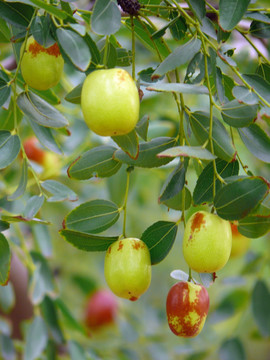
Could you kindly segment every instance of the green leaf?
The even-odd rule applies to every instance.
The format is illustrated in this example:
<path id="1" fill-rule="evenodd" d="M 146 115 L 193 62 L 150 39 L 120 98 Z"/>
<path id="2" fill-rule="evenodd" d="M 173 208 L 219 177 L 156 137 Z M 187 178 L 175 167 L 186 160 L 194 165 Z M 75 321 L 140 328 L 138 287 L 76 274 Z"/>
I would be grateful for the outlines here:
<path id="1" fill-rule="evenodd" d="M 270 24 L 270 19 L 265 13 L 261 12 L 257 12 L 253 11 L 255 12 L 246 12 L 245 17 L 246 18 L 254 20 L 257 20 L 265 23 Z"/>
<path id="2" fill-rule="evenodd" d="M 203 0 L 189 0 L 189 2 L 191 6 L 192 11 L 195 12 L 195 13 L 199 20 L 203 20 L 206 14 L 205 1 Z"/>
<path id="3" fill-rule="evenodd" d="M 139 144 L 139 155 L 136 160 L 132 159 L 122 150 L 117 150 L 114 154 L 114 159 L 118 160 L 129 165 L 140 167 L 152 168 L 161 166 L 170 162 L 173 159 L 167 158 L 158 159 L 157 154 L 168 148 L 173 146 L 175 142 L 175 138 L 165 137 L 159 137 L 161 138 L 156 138 L 148 142 L 143 142 Z"/>
<path id="4" fill-rule="evenodd" d="M 65 96 L 65 100 L 71 103 L 76 104 L 80 104 L 81 102 L 81 94 L 83 83 L 81 83 L 74 88 Z"/>
<path id="5" fill-rule="evenodd" d="M 222 29 L 226 31 L 229 31 L 233 29 L 243 17 L 247 9 L 250 2 L 250 0 L 220 0 L 219 9 L 219 23 Z"/>
<path id="6" fill-rule="evenodd" d="M 190 61 L 193 57 L 200 49 L 201 45 L 201 41 L 198 39 L 192 39 L 192 40 L 183 45 L 181 45 L 174 50 L 158 67 L 154 72 L 152 77 L 159 77 L 175 69 L 181 65 L 185 64 Z"/>
<path id="7" fill-rule="evenodd" d="M 38 249 L 45 258 L 47 257 L 51 257 L 52 255 L 52 241 L 48 226 L 47 226 L 43 224 L 34 224 L 36 225 L 32 225 L 32 230 L 34 239 L 36 243 Z"/>
<path id="8" fill-rule="evenodd" d="M 270 310 L 269 306 L 270 300 L 270 293 L 266 283 L 262 280 L 257 280 L 252 293 L 252 297 L 251 302 L 252 306 L 252 310 L 255 321 L 260 332 L 264 337 L 269 337 L 270 333 Z"/>
<path id="9" fill-rule="evenodd" d="M 28 118 L 28 120 L 36 136 L 42 145 L 46 148 L 58 154 L 62 155 L 62 152 L 59 146 L 54 137 L 53 133 L 53 129 L 48 128 L 44 126 L 42 126 Z"/>
<path id="10" fill-rule="evenodd" d="M 119 136 L 113 136 L 112 138 L 119 147 L 128 154 L 131 158 L 136 160 L 139 154 L 139 144 L 138 137 L 135 131 L 136 130 L 134 130 L 129 133 L 125 135 Z"/>
<path id="11" fill-rule="evenodd" d="M 34 305 L 40 304 L 43 300 L 46 294 L 52 293 L 54 289 L 53 280 L 53 276 L 46 260 L 41 254 L 36 252 L 32 252 L 31 255 L 33 259 L 35 265 L 35 269 L 31 280 L 30 291 L 31 299 Z"/>
<path id="12" fill-rule="evenodd" d="M 91 54 L 88 46 L 83 37 L 74 31 L 62 28 L 58 28 L 56 31 L 58 41 L 61 48 L 68 58 L 77 69 L 83 72 L 87 70 L 90 64 L 91 60 Z"/>
<path id="13" fill-rule="evenodd" d="M 149 117 L 148 115 L 144 115 L 141 120 L 137 123 L 135 129 L 138 135 L 145 141 L 147 141 L 147 137 L 149 124 Z"/>
<path id="14" fill-rule="evenodd" d="M 233 96 L 237 99 L 239 103 L 243 103 L 249 105 L 253 105 L 258 104 L 259 100 L 258 96 L 243 86 L 235 86 L 232 90 Z"/>
<path id="15" fill-rule="evenodd" d="M 65 320 L 65 324 L 66 323 L 70 326 L 73 331 L 76 330 L 80 332 L 81 334 L 86 335 L 86 331 L 85 331 L 83 326 L 74 318 L 72 314 L 67 307 L 63 301 L 59 298 L 58 298 L 54 300 L 54 302 L 57 306 L 61 312 Z"/>
<path id="16" fill-rule="evenodd" d="M 68 177 L 80 180 L 85 180 L 95 176 L 103 178 L 104 177 L 109 177 L 116 173 L 121 167 L 121 163 L 113 158 L 113 155 L 117 149 L 114 147 L 106 145 L 96 147 L 84 153 L 80 156 L 69 166 L 68 171 Z"/>
<path id="17" fill-rule="evenodd" d="M 5 236 L 1 233 L 0 234 L 0 285 L 3 286 L 7 285 L 7 284 L 9 280 L 10 268 L 11 258 L 11 254 L 9 244 Z"/>
<path id="18" fill-rule="evenodd" d="M 74 22 L 74 19 L 67 13 L 62 10 L 61 10 L 54 5 L 49 4 L 41 0 L 30 0 L 31 4 L 32 3 L 38 8 L 44 9 L 44 10 L 52 15 L 53 15 L 62 20 L 68 19 L 70 22 Z"/>
<path id="19" fill-rule="evenodd" d="M 9 97 L 11 93 L 11 88 L 8 84 L 1 76 L 1 72 L 2 73 L 0 70 L 0 107 L 3 106 L 6 101 Z"/>
<path id="20" fill-rule="evenodd" d="M 180 162 L 166 180 L 161 190 L 161 193 L 159 197 L 159 202 L 163 202 L 172 198 L 182 190 L 184 186 L 185 182 L 185 177 L 186 169 L 183 162 L 182 163 Z"/>
<path id="21" fill-rule="evenodd" d="M 19 2 L 12 3 L 4 1 L 0 1 L 0 17 L 7 21 L 8 23 L 13 25 L 19 28 L 25 29 L 27 28 L 30 21 L 34 12 L 34 8 L 33 7 L 26 4 L 23 4 Z"/>
<path id="22" fill-rule="evenodd" d="M 265 37 L 266 39 L 270 38 L 270 25 L 268 24 L 263 23 L 259 21 L 253 21 L 250 26 L 249 32 L 251 35 L 255 37 L 264 39 Z"/>
<path id="23" fill-rule="evenodd" d="M 235 151 L 231 143 L 231 140 L 225 128 L 221 122 L 215 117 L 213 117 L 212 141 L 213 141 L 214 154 L 218 157 L 228 162 L 232 161 L 235 155 Z M 198 141 L 200 145 L 204 145 L 209 138 L 210 119 L 208 113 L 198 111 L 190 114 L 190 123 L 195 136 Z M 208 144 L 206 149 L 210 150 L 210 144 Z"/>
<path id="24" fill-rule="evenodd" d="M 34 360 L 40 357 L 45 349 L 48 341 L 48 334 L 46 325 L 43 319 L 39 316 L 38 316 L 36 317 L 35 317 L 28 329 L 26 336 L 25 350 L 24 355 L 24 360 Z"/>
<path id="25" fill-rule="evenodd" d="M 22 196 L 24 193 L 26 189 L 28 177 L 28 167 L 26 159 L 24 159 L 23 162 L 22 168 L 21 175 L 18 187 L 17 188 L 14 193 L 8 196 L 8 200 L 11 201 L 12 201 Z"/>
<path id="26" fill-rule="evenodd" d="M 2 311 L 6 314 L 10 313 L 10 311 L 14 308 L 15 302 L 15 294 L 13 286 L 10 281 L 6 286 L 1 286 L 0 291 L 0 307 Z"/>
<path id="27" fill-rule="evenodd" d="M 270 83 L 267 81 L 261 76 L 257 74 L 246 74 L 242 75 L 244 79 L 257 93 L 269 103 L 270 103 Z"/>
<path id="28" fill-rule="evenodd" d="M 171 249 L 174 243 L 176 236 L 178 227 L 176 223 L 172 222 L 164 221 L 158 221 L 145 230 L 140 239 L 145 242 L 149 249 L 151 257 L 151 263 L 156 264 L 160 262 L 167 256 Z"/>
<path id="29" fill-rule="evenodd" d="M 262 236 L 266 234 L 270 231 L 270 215 L 266 216 L 260 215 L 256 215 L 250 214 L 252 215 L 247 216 L 243 219 L 240 219 L 238 226 L 238 229 L 241 234 L 249 238 L 257 238 Z"/>
<path id="30" fill-rule="evenodd" d="M 42 188 L 43 188 L 53 195 L 46 200 L 49 202 L 57 202 L 66 200 L 71 201 L 76 201 L 78 198 L 75 192 L 65 185 L 57 181 L 53 180 L 47 180 L 41 183 Z"/>
<path id="31" fill-rule="evenodd" d="M 118 48 L 116 49 L 117 57 L 116 66 L 121 67 L 123 67 L 130 66 L 132 62 L 132 52 L 129 50 L 122 48 Z"/>
<path id="32" fill-rule="evenodd" d="M 223 120 L 229 125 L 235 127 L 245 127 L 250 125 L 256 117 L 257 115 L 258 105 L 248 105 L 239 103 L 238 100 L 233 100 L 233 101 L 225 103 L 222 108 L 221 113 Z"/>
<path id="33" fill-rule="evenodd" d="M 201 28 L 202 32 L 215 40 L 217 40 L 217 34 L 216 29 L 213 23 L 208 17 L 204 17 L 202 20 L 202 24 Z"/>
<path id="34" fill-rule="evenodd" d="M 20 140 L 18 136 L 16 135 L 11 135 L 10 131 L 1 130 L 0 133 L 0 169 L 4 169 L 5 168 L 13 162 L 17 157 L 19 153 L 20 149 Z"/>
<path id="35" fill-rule="evenodd" d="M 101 55 L 98 48 L 96 43 L 91 37 L 89 34 L 90 33 L 86 33 L 85 37 L 84 35 L 84 40 L 85 40 L 89 48 L 91 53 L 92 59 L 91 63 L 94 65 L 96 65 L 100 64 L 101 59 Z"/>
<path id="36" fill-rule="evenodd" d="M 1 352 L 3 359 L 8 360 L 16 360 L 16 352 L 15 347 L 12 340 L 9 336 L 2 333 L 0 336 L 0 346 Z"/>
<path id="37" fill-rule="evenodd" d="M 197 180 L 195 188 L 193 194 L 193 200 L 195 205 L 197 205 L 213 201 L 213 192 L 214 174 L 214 170 L 213 161 L 204 168 Z M 229 163 L 221 159 L 216 159 L 216 169 L 220 176 L 225 179 L 231 176 L 238 175 L 239 169 L 239 162 L 235 161 Z M 215 190 L 217 193 L 222 186 L 220 181 L 216 178 L 215 185 Z"/>
<path id="38" fill-rule="evenodd" d="M 134 29 L 135 35 L 143 44 L 143 45 L 155 54 L 156 54 L 157 50 L 155 49 L 158 49 L 159 53 L 164 57 L 166 57 L 170 54 L 168 49 L 161 40 L 162 39 L 153 40 L 151 37 L 152 35 L 155 31 L 150 25 L 145 22 L 141 20 L 134 19 Z M 126 20 L 125 24 L 129 30 L 132 30 L 130 18 L 129 20 Z"/>
<path id="39" fill-rule="evenodd" d="M 182 211 L 183 211 L 182 203 L 183 201 L 182 196 L 183 198 L 183 191 L 185 191 L 185 209 L 183 210 L 187 210 L 190 206 L 192 201 L 192 197 L 190 192 L 188 188 L 186 186 L 184 189 L 173 197 L 161 203 L 171 209 Z"/>
<path id="40" fill-rule="evenodd" d="M 150 86 L 149 86 L 145 89 L 149 91 L 164 92 L 182 93 L 187 94 L 208 94 L 208 90 L 207 87 L 203 86 L 189 84 L 177 83 L 157 83 L 157 84 Z"/>
<path id="41" fill-rule="evenodd" d="M 232 339 L 225 340 L 222 344 L 219 350 L 219 356 L 220 360 L 233 360 L 231 359 L 240 360 L 246 360 L 246 355 L 244 347 L 241 341 L 237 338 L 230 338 Z"/>
<path id="42" fill-rule="evenodd" d="M 102 39 L 104 45 L 100 51 L 101 58 L 103 59 L 102 62 L 106 67 L 110 69 L 115 67 L 117 62 L 117 53 L 116 48 L 112 43 L 111 41 L 107 42 L 107 44 L 105 39 Z"/>
<path id="43" fill-rule="evenodd" d="M 28 200 L 24 210 L 24 214 L 25 218 L 29 220 L 34 218 L 34 217 L 40 209 L 42 206 L 44 202 L 44 198 L 43 194 L 42 196 L 34 195 L 36 196 L 33 196 Z"/>
<path id="44" fill-rule="evenodd" d="M 9 229 L 10 226 L 8 222 L 1 220 L 0 221 L 0 232 L 2 232 L 8 229 Z"/>
<path id="45" fill-rule="evenodd" d="M 10 30 L 5 20 L 1 18 L 1 15 L 0 18 L 0 40 L 3 44 L 4 42 L 9 43 L 10 41 L 11 35 Z"/>
<path id="46" fill-rule="evenodd" d="M 57 311 L 56 306 L 52 299 L 50 297 L 46 296 L 41 304 L 41 309 L 44 319 L 46 322 L 48 326 L 49 330 L 49 332 L 56 343 L 63 343 L 65 339 L 63 334 L 59 323 Z"/>
<path id="47" fill-rule="evenodd" d="M 176 18 L 174 20 L 169 26 L 169 29 L 172 35 L 175 40 L 180 40 L 184 38 L 186 34 L 187 28 L 186 22 L 185 18 L 181 16 L 177 16 L 179 14 L 177 12 L 176 10 L 175 12 L 173 12 L 172 16 L 176 16 Z"/>
<path id="48" fill-rule="evenodd" d="M 113 1 L 109 0 L 96 0 L 93 10 L 93 13 L 91 17 L 91 22 L 92 30 L 96 33 L 100 35 L 109 35 L 113 34 L 118 31 L 121 25 L 121 14 L 119 9 Z"/>
<path id="49" fill-rule="evenodd" d="M 267 194 L 269 190 L 269 186 L 263 178 L 254 176 L 252 177 L 243 177 L 232 182 L 222 187 L 217 193 L 214 199 L 214 205 L 219 216 L 227 220 L 238 220 L 248 215 L 251 211 L 254 208 L 260 203 Z"/>
<path id="50" fill-rule="evenodd" d="M 2 220 L 7 221 L 11 223 L 24 222 L 28 222 L 26 223 L 30 225 L 32 224 L 36 224 L 36 223 L 49 225 L 50 223 L 47 221 L 35 218 L 29 219 L 26 218 L 21 215 L 10 216 L 8 215 L 2 215 Z"/>
<path id="51" fill-rule="evenodd" d="M 44 16 L 36 16 L 33 21 L 31 25 L 31 31 L 34 38 L 38 43 L 46 48 L 50 47 L 50 46 L 54 45 L 55 41 L 55 40 L 52 36 L 50 31 L 48 31 L 52 25 L 51 21 L 52 21 L 50 17 L 47 15 L 48 16 L 42 15 Z"/>
<path id="52" fill-rule="evenodd" d="M 251 124 L 249 127 L 238 129 L 239 134 L 243 142 L 249 151 L 255 156 L 259 159 L 267 163 L 270 163 L 270 139 L 268 135 L 256 124 Z"/>
<path id="53" fill-rule="evenodd" d="M 82 347 L 79 343 L 73 340 L 70 340 L 68 343 L 68 351 L 70 355 L 71 360 L 87 360 L 84 349 Z"/>
<path id="54" fill-rule="evenodd" d="M 111 237 L 94 235 L 67 229 L 64 229 L 59 232 L 62 237 L 68 242 L 77 248 L 84 251 L 106 251 L 111 244 L 117 240 L 118 240 L 118 236 Z"/>
<path id="55" fill-rule="evenodd" d="M 22 92 L 17 99 L 17 103 L 20 109 L 24 112 L 26 116 L 40 125 L 47 127 L 58 128 L 66 127 L 68 124 L 68 122 L 62 114 L 62 113 L 42 99 L 33 93 L 29 92 Z"/>
<path id="56" fill-rule="evenodd" d="M 106 200 L 97 199 L 86 202 L 80 205 L 74 209 L 65 217 L 64 224 L 64 228 L 71 230 L 92 234 L 98 233 L 103 231 L 107 229 L 113 225 L 117 221 L 119 217 L 119 210 L 117 205 L 110 201 Z"/>
<path id="57" fill-rule="evenodd" d="M 165 150 L 157 155 L 159 158 L 168 157 L 173 157 L 171 158 L 178 157 L 182 157 L 180 156 L 186 157 L 199 159 L 206 160 L 213 160 L 217 157 L 216 156 L 206 149 L 198 146 L 177 146 Z"/>

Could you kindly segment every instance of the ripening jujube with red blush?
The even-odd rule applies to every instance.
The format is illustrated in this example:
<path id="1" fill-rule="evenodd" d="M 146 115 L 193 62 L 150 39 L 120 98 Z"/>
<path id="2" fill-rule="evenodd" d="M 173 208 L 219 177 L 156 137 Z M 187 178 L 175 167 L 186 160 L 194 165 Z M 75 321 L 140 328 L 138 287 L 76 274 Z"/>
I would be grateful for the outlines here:
<path id="1" fill-rule="evenodd" d="M 60 80 L 63 71 L 64 65 L 64 61 L 57 43 L 55 43 L 51 46 L 47 48 L 41 45 L 35 40 L 33 36 L 30 36 L 27 40 L 25 49 L 23 54 L 22 52 L 25 45 L 22 45 L 21 50 L 22 61 L 21 62 L 21 69 L 22 75 L 26 83 L 32 87 L 37 90 L 47 90 L 51 88 L 57 84 Z"/>
<path id="2" fill-rule="evenodd" d="M 187 222 L 186 225 L 183 238 L 183 254 L 186 261 L 190 268 L 200 273 L 206 272 L 207 273 L 212 273 L 217 271 L 224 267 L 230 256 L 232 244 L 232 233 L 230 223 L 216 215 L 205 211 L 198 211 L 191 216 Z"/>
<path id="3" fill-rule="evenodd" d="M 183 281 L 175 284 L 170 290 L 168 294 L 166 304 L 167 318 L 170 329 L 176 336 L 189 338 L 197 336 L 202 330 L 208 313 L 209 305 L 209 299 L 208 292 L 203 285 Z"/>
<path id="4" fill-rule="evenodd" d="M 37 138 L 33 136 L 32 136 L 28 138 L 23 142 L 23 144 L 24 150 L 28 159 L 32 160 L 41 165 L 43 165 L 44 160 L 45 156 L 45 151 L 40 147 L 39 142 Z"/>
<path id="5" fill-rule="evenodd" d="M 104 268 L 105 278 L 108 285 L 113 293 L 120 297 L 135 301 L 147 290 L 150 285 L 151 279 L 151 262 L 150 253 L 146 244 L 142 240 L 135 238 L 125 238 L 115 241 L 108 249 L 105 257 Z"/>
<path id="6" fill-rule="evenodd" d="M 114 324 L 115 322 L 118 310 L 118 303 L 116 298 L 114 294 L 109 291 L 105 289 L 100 289 L 91 294 L 87 302 L 85 314 L 85 323 L 89 328 L 95 330 L 107 326 Z"/>
<path id="7" fill-rule="evenodd" d="M 244 254 L 248 249 L 250 245 L 250 238 L 248 238 L 241 234 L 238 230 L 238 228 L 236 224 L 231 223 L 232 237 L 232 247 L 230 257 L 232 258 L 240 256 Z"/>

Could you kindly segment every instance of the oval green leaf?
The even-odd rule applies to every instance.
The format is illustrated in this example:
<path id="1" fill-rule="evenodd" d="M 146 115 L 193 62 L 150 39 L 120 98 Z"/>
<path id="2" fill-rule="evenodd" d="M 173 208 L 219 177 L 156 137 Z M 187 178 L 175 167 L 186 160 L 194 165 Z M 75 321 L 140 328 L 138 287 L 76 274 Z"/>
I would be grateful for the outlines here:
<path id="1" fill-rule="evenodd" d="M 96 147 L 84 153 L 80 156 L 72 163 L 68 169 L 68 176 L 75 179 L 82 180 L 90 179 L 91 177 L 95 176 L 103 178 L 104 177 L 109 177 L 116 173 L 121 167 L 121 162 L 113 159 L 113 155 L 117 149 L 117 148 L 110 146 L 105 145 Z"/>
<path id="2" fill-rule="evenodd" d="M 220 0 L 219 7 L 219 23 L 222 29 L 226 31 L 229 31 L 233 29 L 243 17 L 247 9 L 250 2 L 250 0 Z"/>
<path id="3" fill-rule="evenodd" d="M 109 0 L 97 0 L 95 3 L 92 16 L 91 17 L 91 22 L 92 30 L 96 33 L 100 35 L 109 35 L 113 34 L 118 31 L 121 25 L 121 14 L 119 9 L 113 1 Z"/>
<path id="4" fill-rule="evenodd" d="M 75 247 L 81 250 L 86 251 L 91 251 L 89 252 L 96 251 L 106 251 L 111 244 L 117 240 L 118 240 L 118 236 L 111 237 L 94 235 L 67 229 L 60 230 L 60 234 L 64 239 Z"/>
<path id="5" fill-rule="evenodd" d="M 24 159 L 23 162 L 21 173 L 20 181 L 18 186 L 14 193 L 9 196 L 8 195 L 8 200 L 11 201 L 12 201 L 22 196 L 24 193 L 26 189 L 28 177 L 28 166 L 27 161 L 28 160 Z"/>
<path id="6" fill-rule="evenodd" d="M 243 103 L 249 105 L 253 105 L 258 104 L 259 100 L 258 96 L 245 87 L 243 86 L 235 86 L 232 90 L 233 96 L 237 99 L 239 103 Z"/>
<path id="7" fill-rule="evenodd" d="M 244 347 L 241 341 L 237 338 L 233 338 L 231 339 L 225 340 L 222 344 L 219 351 L 219 356 L 220 360 L 229 360 L 233 359 L 242 360 L 246 360 L 246 355 Z"/>
<path id="8" fill-rule="evenodd" d="M 258 105 L 248 105 L 239 103 L 238 100 L 233 100 L 233 101 L 225 103 L 222 108 L 221 112 L 223 120 L 229 125 L 233 127 L 245 127 L 250 125 L 256 117 L 257 115 Z"/>
<path id="9" fill-rule="evenodd" d="M 134 130 L 129 133 L 125 135 L 119 136 L 113 136 L 112 138 L 119 147 L 128 154 L 131 158 L 136 160 L 139 154 L 139 144 L 138 137 L 135 131 L 136 130 Z"/>
<path id="10" fill-rule="evenodd" d="M 148 87 L 145 89 L 149 91 L 164 92 L 182 93 L 185 94 L 206 94 L 206 96 L 209 92 L 207 88 L 208 87 L 197 85 L 188 84 L 176 83 L 158 83 L 154 85 Z"/>
<path id="11" fill-rule="evenodd" d="M 259 125 L 255 124 L 252 124 L 248 127 L 238 129 L 238 131 L 243 142 L 249 151 L 255 156 L 259 159 L 267 163 L 270 163 L 270 139 L 268 135 L 261 129 Z"/>
<path id="12" fill-rule="evenodd" d="M 39 316 L 38 316 L 36 317 L 35 317 L 28 329 L 26 336 L 25 350 L 24 355 L 24 360 L 34 360 L 38 358 L 42 355 L 43 351 L 46 347 L 48 340 L 48 334 L 47 327 L 43 319 Z"/>
<path id="13" fill-rule="evenodd" d="M 11 257 L 11 253 L 10 249 L 9 244 L 5 236 L 1 233 L 0 234 L 0 285 L 3 286 L 7 285 L 7 284 L 9 280 L 10 269 Z"/>
<path id="14" fill-rule="evenodd" d="M 238 229 L 241 234 L 249 238 L 258 238 L 266 234 L 270 231 L 270 215 L 267 216 L 253 215 L 254 214 L 247 216 L 243 219 L 240 220 L 238 225 Z"/>
<path id="15" fill-rule="evenodd" d="M 69 213 L 65 218 L 64 223 L 64 228 L 76 231 L 87 233 L 92 233 L 92 234 L 101 232 L 107 229 L 113 225 L 117 221 L 119 217 L 119 210 L 117 205 L 110 201 L 99 199 L 89 201 L 80 205 Z"/>
<path id="16" fill-rule="evenodd" d="M 226 185 L 218 191 L 214 199 L 214 205 L 219 216 L 227 220 L 238 220 L 248 215 L 263 199 L 267 194 L 269 190 L 269 186 L 263 178 L 253 176 L 255 177 L 243 177 L 232 182 Z"/>
<path id="17" fill-rule="evenodd" d="M 4 169 L 5 168 L 13 162 L 17 157 L 19 153 L 20 149 L 20 140 L 18 136 L 17 135 L 13 135 L 8 131 L 4 130 L 0 131 L 0 169 Z"/>
<path id="18" fill-rule="evenodd" d="M 192 198 L 191 193 L 187 187 L 186 186 L 183 190 L 171 198 L 162 202 L 162 204 L 171 209 L 182 211 L 184 209 L 182 208 L 183 194 L 184 189 L 185 191 L 185 208 L 184 210 L 186 210 L 190 207 L 192 200 Z"/>
<path id="19" fill-rule="evenodd" d="M 164 157 L 182 157 L 180 156 L 186 157 L 199 159 L 206 160 L 212 160 L 216 159 L 216 156 L 206 149 L 198 146 L 177 146 L 165 150 L 157 155 L 157 156 L 161 158 Z"/>
<path id="20" fill-rule="evenodd" d="M 184 186 L 185 182 L 185 176 L 186 170 L 184 166 L 184 163 L 179 163 L 179 164 L 168 177 L 165 182 L 161 190 L 161 193 L 159 197 L 159 202 L 163 202 L 172 198 L 182 190 Z"/>
<path id="21" fill-rule="evenodd" d="M 149 249 L 151 257 L 151 263 L 156 264 L 160 262 L 167 256 L 171 249 L 174 243 L 176 236 L 178 227 L 176 223 L 172 222 L 164 221 L 158 221 L 145 230 L 140 239 L 145 242 Z"/>
<path id="22" fill-rule="evenodd" d="M 53 180 L 47 180 L 41 183 L 42 188 L 43 188 L 53 195 L 46 200 L 49 202 L 58 202 L 66 200 L 71 201 L 76 201 L 78 198 L 75 192 L 65 185 L 57 181 Z"/>
<path id="23" fill-rule="evenodd" d="M 251 302 L 252 306 L 252 310 L 255 321 L 260 332 L 264 337 L 270 337 L 270 309 L 269 305 L 270 301 L 270 293 L 268 288 L 266 284 L 263 280 L 258 280 L 256 283 L 252 293 L 252 298 Z"/>

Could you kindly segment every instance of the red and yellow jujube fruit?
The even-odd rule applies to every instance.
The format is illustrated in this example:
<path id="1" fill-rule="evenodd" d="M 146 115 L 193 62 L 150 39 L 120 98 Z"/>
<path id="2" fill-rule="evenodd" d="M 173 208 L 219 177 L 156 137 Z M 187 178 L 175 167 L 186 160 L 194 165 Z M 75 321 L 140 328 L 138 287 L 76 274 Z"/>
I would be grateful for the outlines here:
<path id="1" fill-rule="evenodd" d="M 232 258 L 240 256 L 244 254 L 248 249 L 250 245 L 250 238 L 248 238 L 241 234 L 238 230 L 238 228 L 236 224 L 232 224 L 231 222 L 232 238 L 232 247 L 230 257 Z"/>
<path id="2" fill-rule="evenodd" d="M 87 327 L 93 330 L 96 330 L 100 328 L 114 324 L 115 322 L 118 310 L 118 303 L 116 297 L 108 290 L 104 289 L 100 289 L 91 294 L 87 302 L 85 313 L 85 323 Z"/>
<path id="3" fill-rule="evenodd" d="M 209 298 L 207 290 L 201 285 L 183 281 L 175 284 L 170 290 L 167 297 L 166 307 L 168 323 L 171 330 L 175 335 L 182 337 L 196 337 L 202 330 L 208 313 L 209 305 Z"/>
<path id="4" fill-rule="evenodd" d="M 135 301 L 147 290 L 150 285 L 151 279 L 151 260 L 149 251 L 147 245 L 142 240 L 135 238 L 126 238 L 115 241 L 108 249 L 105 256 L 104 268 L 105 278 L 108 285 L 113 293 L 120 297 Z"/>
<path id="5" fill-rule="evenodd" d="M 81 95 L 81 105 L 84 118 L 87 125 L 92 131 L 101 136 L 114 136 L 127 134 L 134 129 L 139 117 L 139 111 L 140 103 L 138 91 L 135 83 L 127 71 L 119 68 L 104 70 L 96 70 L 88 75 L 84 82 Z"/>
<path id="6" fill-rule="evenodd" d="M 21 69 L 22 75 L 26 83 L 32 87 L 37 90 L 46 90 L 51 88 L 59 82 L 62 75 L 64 65 L 64 61 L 59 49 L 57 42 L 51 46 L 46 48 L 41 45 L 35 40 L 33 36 L 30 36 L 27 40 L 26 45 L 21 64 Z M 21 51 L 21 53 L 23 49 L 23 45 Z"/>
<path id="7" fill-rule="evenodd" d="M 232 244 L 232 235 L 230 223 L 216 215 L 203 211 L 198 211 L 189 218 L 186 225 L 183 238 L 183 254 L 186 261 L 190 268 L 200 273 L 206 272 L 207 273 L 212 273 L 221 269 L 227 262 L 230 256 Z"/>

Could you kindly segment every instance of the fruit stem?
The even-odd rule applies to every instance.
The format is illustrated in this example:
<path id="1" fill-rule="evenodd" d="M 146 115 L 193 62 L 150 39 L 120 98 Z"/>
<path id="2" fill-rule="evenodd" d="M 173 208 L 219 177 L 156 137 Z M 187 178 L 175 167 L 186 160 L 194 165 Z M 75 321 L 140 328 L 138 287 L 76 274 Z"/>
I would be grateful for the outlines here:
<path id="1" fill-rule="evenodd" d="M 192 270 L 189 266 L 189 274 L 188 281 L 190 282 L 192 279 Z"/>
<path id="2" fill-rule="evenodd" d="M 132 14 L 130 17 L 131 22 L 131 26 L 132 42 L 132 77 L 135 82 L 136 77 L 135 70 L 135 37 L 134 24 L 134 20 Z"/>
<path id="3" fill-rule="evenodd" d="M 129 189 L 130 177 L 130 173 L 133 169 L 133 167 L 128 167 L 126 171 L 127 173 L 126 189 L 125 194 L 123 207 L 122 208 L 124 212 L 123 225 L 123 236 L 125 239 L 126 235 L 126 227 L 127 209 L 127 202 Z"/>

